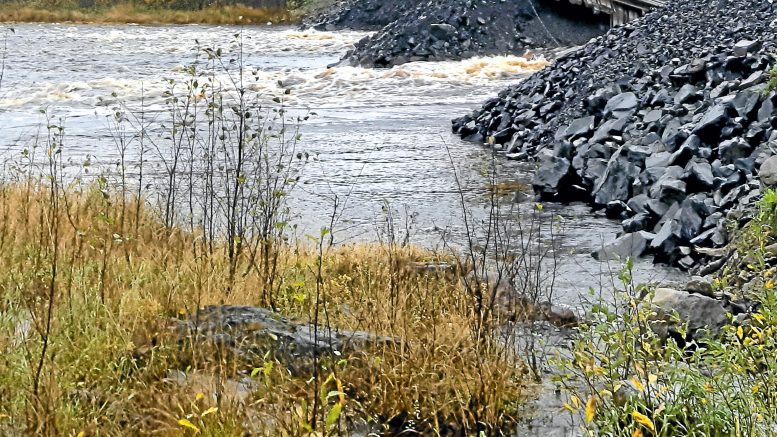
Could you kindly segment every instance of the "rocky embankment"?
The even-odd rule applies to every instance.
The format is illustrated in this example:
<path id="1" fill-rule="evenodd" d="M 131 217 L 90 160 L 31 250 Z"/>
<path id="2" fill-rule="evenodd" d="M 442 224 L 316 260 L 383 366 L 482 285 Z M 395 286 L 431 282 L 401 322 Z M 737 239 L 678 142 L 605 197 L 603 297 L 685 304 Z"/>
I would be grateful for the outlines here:
<path id="1" fill-rule="evenodd" d="M 675 2 L 631 24 L 616 28 L 492 99 L 479 110 L 453 121 L 453 130 L 467 140 L 489 143 L 512 159 L 537 160 L 538 168 L 533 185 L 540 198 L 562 201 L 584 199 L 622 222 L 623 236 L 595 255 L 624 257 L 651 254 L 659 261 L 710 274 L 719 265 L 721 248 L 727 244 L 729 225 L 746 222 L 748 207 L 762 195 L 762 180 L 774 180 L 776 167 L 763 164 L 777 149 L 777 95 L 770 84 L 777 51 L 777 5 L 768 0 L 687 0 Z"/>
<path id="2" fill-rule="evenodd" d="M 375 34 L 362 40 L 341 61 L 346 64 L 376 67 L 388 67 L 414 61 L 458 60 L 481 55 L 523 54 L 529 49 L 562 47 L 582 44 L 605 32 L 608 27 L 607 15 L 595 15 L 587 8 L 553 0 L 527 0 L 515 1 L 493 0 L 399 0 L 391 3 L 378 0 L 353 0 L 339 3 L 334 7 L 306 20 L 307 25 L 320 29 L 358 28 L 370 28 L 379 23 L 388 23 Z"/>
<path id="3" fill-rule="evenodd" d="M 400 19 L 408 11 L 414 9 L 419 0 L 339 0 L 332 5 L 321 10 L 316 11 L 303 19 L 303 27 L 315 29 L 321 31 L 352 30 L 372 30 L 376 31 Z"/>

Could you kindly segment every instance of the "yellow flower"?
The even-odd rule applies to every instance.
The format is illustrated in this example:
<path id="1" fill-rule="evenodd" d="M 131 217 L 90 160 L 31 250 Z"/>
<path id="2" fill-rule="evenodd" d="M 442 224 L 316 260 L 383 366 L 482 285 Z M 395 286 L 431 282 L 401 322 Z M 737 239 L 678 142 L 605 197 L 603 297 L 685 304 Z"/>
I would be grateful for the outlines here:
<path id="1" fill-rule="evenodd" d="M 643 437 L 643 434 L 641 430 L 639 429 L 635 429 L 633 433 L 632 432 L 632 437 Z"/>
<path id="2" fill-rule="evenodd" d="M 774 283 L 773 280 L 769 279 L 765 284 L 764 287 L 766 290 L 770 290 L 774 287 Z"/>
<path id="3" fill-rule="evenodd" d="M 646 415 L 642 414 L 635 410 L 634 410 L 631 415 L 636 422 L 645 427 L 649 429 L 653 432 L 655 432 L 655 427 L 652 421 Z"/>

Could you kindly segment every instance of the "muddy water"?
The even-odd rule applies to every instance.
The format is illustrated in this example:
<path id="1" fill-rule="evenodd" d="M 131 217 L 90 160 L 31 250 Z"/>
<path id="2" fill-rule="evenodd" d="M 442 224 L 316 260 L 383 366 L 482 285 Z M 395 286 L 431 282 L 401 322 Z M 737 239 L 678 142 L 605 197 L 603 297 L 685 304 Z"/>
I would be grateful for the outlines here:
<path id="1" fill-rule="evenodd" d="M 544 65 L 546 61 L 511 57 L 482 58 L 459 62 L 413 63 L 387 70 L 342 67 L 326 68 L 365 34 L 356 32 L 323 33 L 265 26 L 242 29 L 244 64 L 256 75 L 248 90 L 268 98 L 279 92 L 278 80 L 292 89 L 289 104 L 293 109 L 317 113 L 302 128 L 302 148 L 315 158 L 305 168 L 303 179 L 291 199 L 301 232 L 312 232 L 329 222 L 335 196 L 340 203 L 336 232 L 337 241 L 376 240 L 390 209 L 400 228 L 410 228 L 410 241 L 430 247 L 465 246 L 462 210 L 467 209 L 476 221 L 487 217 L 489 153 L 481 147 L 463 142 L 450 134 L 450 119 L 467 112 L 509 84 Z M 74 167 L 87 160 L 108 167 L 117 160 L 117 151 L 108 120 L 121 103 L 136 107 L 142 99 L 146 109 L 161 108 L 166 78 L 183 79 L 185 66 L 195 62 L 199 46 L 235 50 L 238 28 L 201 26 L 131 26 L 18 25 L 8 39 L 6 69 L 0 93 L 0 152 L 5 160 L 17 159 L 23 148 L 30 148 L 45 131 L 44 109 L 50 119 L 66 126 L 66 158 Z M 610 272 L 619 265 L 595 262 L 588 253 L 616 235 L 618 224 L 593 214 L 584 205 L 544 205 L 543 220 L 556 215 L 562 218 L 558 250 L 552 252 L 557 276 L 554 294 L 562 302 L 578 306 L 581 293 L 610 284 Z M 532 167 L 497 158 L 499 179 L 511 187 L 530 182 Z M 504 216 L 524 225 L 534 206 L 530 196 L 521 196 L 516 203 L 505 199 Z M 641 262 L 637 264 L 637 279 L 667 281 L 683 277 L 674 270 Z M 458 190 L 464 190 L 464 209 Z M 545 227 L 544 238 L 549 238 L 550 228 Z"/>

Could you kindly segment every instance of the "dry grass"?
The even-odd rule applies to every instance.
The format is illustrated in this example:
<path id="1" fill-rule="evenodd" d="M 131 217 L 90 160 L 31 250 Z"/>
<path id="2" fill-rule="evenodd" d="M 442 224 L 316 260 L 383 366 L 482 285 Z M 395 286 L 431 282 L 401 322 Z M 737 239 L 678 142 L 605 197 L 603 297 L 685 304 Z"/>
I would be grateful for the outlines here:
<path id="1" fill-rule="evenodd" d="M 258 302 L 265 278 L 250 269 L 229 288 L 226 256 L 220 252 L 205 256 L 195 235 L 162 226 L 150 210 L 116 196 L 105 196 L 94 187 L 71 187 L 52 196 L 45 183 L 0 183 L 0 399 L 0 434 L 75 435 L 83 430 L 88 435 L 152 434 L 179 435 L 191 425 L 207 435 L 235 435 L 247 431 L 262 435 L 309 435 L 310 406 L 315 393 L 309 375 L 289 375 L 282 363 L 242 361 L 226 358 L 206 348 L 193 352 L 181 349 L 169 329 L 171 322 L 208 304 L 250 304 Z M 412 420 L 417 430 L 442 434 L 481 428 L 490 433 L 511 422 L 528 385 L 525 368 L 509 342 L 475 336 L 472 298 L 454 272 L 419 272 L 411 266 L 416 261 L 440 261 L 438 256 L 422 250 L 374 244 L 342 247 L 325 251 L 318 275 L 318 253 L 311 247 L 283 246 L 276 303 L 280 312 L 303 319 L 310 318 L 315 308 L 316 284 L 320 284 L 320 307 L 333 327 L 364 330 L 396 337 L 402 341 L 374 351 L 324 361 L 319 391 L 342 393 L 325 399 L 324 412 L 341 403 L 343 414 L 324 433 L 341 436 L 363 421 L 404 427 Z M 238 383 L 256 368 L 261 369 L 246 392 Z M 45 337 L 48 344 L 39 378 L 35 377 Z M 169 379 L 171 370 L 187 373 L 186 383 Z M 50 330 L 45 327 L 49 307 L 52 315 Z"/>
<path id="2" fill-rule="evenodd" d="M 4 5 L 0 13 L 0 22 L 31 22 L 50 23 L 61 22 L 84 23 L 184 24 L 263 24 L 270 22 L 277 24 L 294 22 L 298 20 L 297 14 L 286 10 L 270 9 L 256 9 L 238 5 L 211 6 L 201 10 L 179 10 L 160 8 L 153 8 L 128 4 L 118 4 L 94 9 L 82 9 L 73 7 L 9 5 Z"/>

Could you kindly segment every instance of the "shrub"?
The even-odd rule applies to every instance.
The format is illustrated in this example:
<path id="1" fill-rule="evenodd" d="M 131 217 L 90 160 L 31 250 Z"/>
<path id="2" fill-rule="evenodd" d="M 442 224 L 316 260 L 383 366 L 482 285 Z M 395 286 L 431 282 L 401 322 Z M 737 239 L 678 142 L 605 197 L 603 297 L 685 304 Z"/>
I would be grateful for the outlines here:
<path id="1" fill-rule="evenodd" d="M 766 262 L 752 262 L 746 267 L 761 279 L 749 296 L 757 301 L 757 309 L 745 319 L 740 319 L 725 328 L 720 336 L 698 339 L 683 346 L 656 333 L 662 331 L 651 304 L 653 290 L 648 286 L 632 284 L 630 261 L 620 275 L 622 287 L 612 302 L 598 301 L 594 306 L 587 323 L 580 326 L 571 356 L 558 360 L 562 373 L 558 380 L 570 396 L 565 408 L 579 420 L 588 435 L 661 436 L 773 435 L 777 430 L 777 342 L 777 292 L 774 287 L 775 269 Z M 773 238 L 772 230 L 776 217 L 777 193 L 769 190 L 760 203 L 760 213 L 739 234 L 735 243 L 745 260 L 765 259 L 763 249 Z M 719 284 L 732 282 L 723 277 Z"/>

